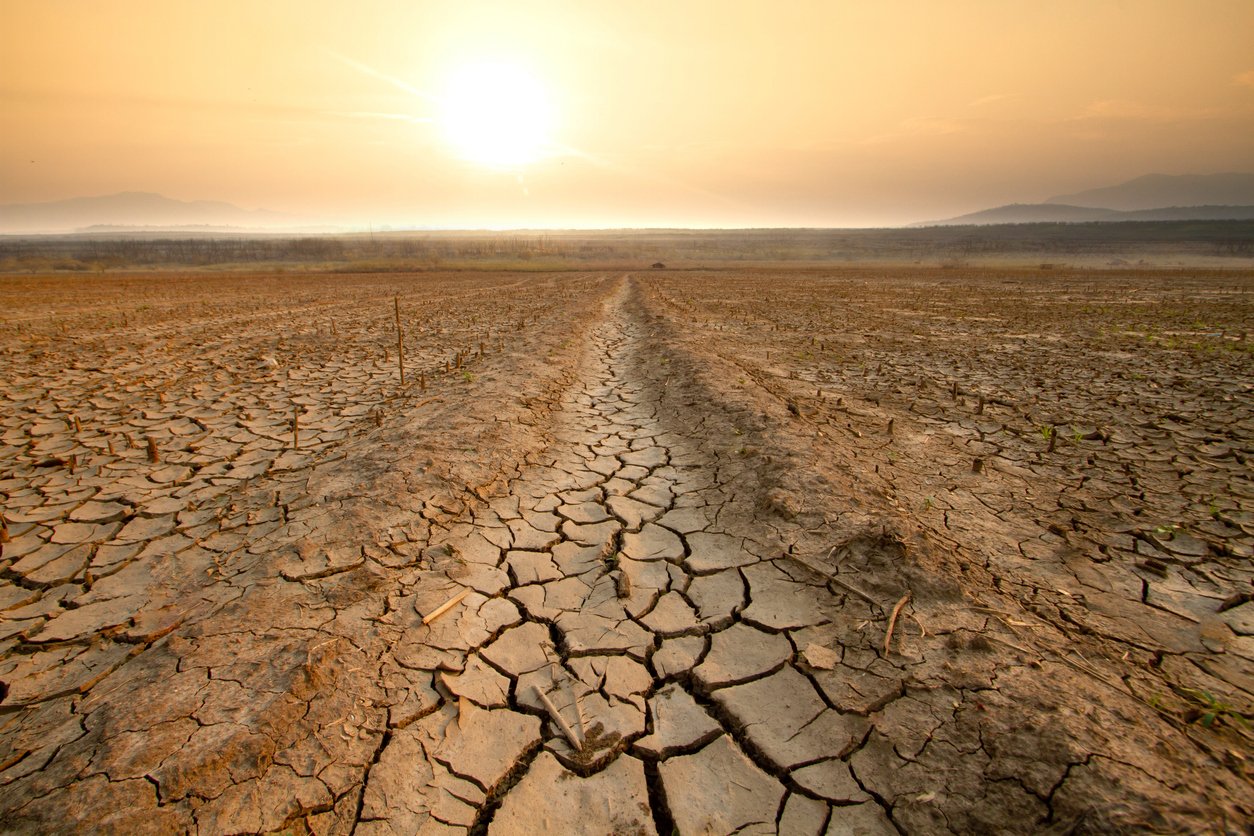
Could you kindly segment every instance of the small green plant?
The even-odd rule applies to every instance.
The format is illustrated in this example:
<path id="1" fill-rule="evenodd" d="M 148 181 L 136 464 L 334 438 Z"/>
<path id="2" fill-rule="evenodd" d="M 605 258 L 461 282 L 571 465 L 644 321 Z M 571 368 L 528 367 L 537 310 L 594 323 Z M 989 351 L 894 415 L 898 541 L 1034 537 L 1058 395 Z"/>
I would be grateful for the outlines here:
<path id="1" fill-rule="evenodd" d="M 1208 691 L 1198 688 L 1184 688 L 1180 691 L 1198 704 L 1186 710 L 1184 718 L 1186 722 L 1199 724 L 1206 728 L 1211 728 L 1218 723 L 1236 724 L 1248 729 L 1249 725 L 1242 712 L 1230 705 L 1218 699 Z"/>
<path id="2" fill-rule="evenodd" d="M 467 383 L 472 383 L 474 380 L 474 376 L 468 371 L 462 371 L 462 377 L 463 381 Z"/>

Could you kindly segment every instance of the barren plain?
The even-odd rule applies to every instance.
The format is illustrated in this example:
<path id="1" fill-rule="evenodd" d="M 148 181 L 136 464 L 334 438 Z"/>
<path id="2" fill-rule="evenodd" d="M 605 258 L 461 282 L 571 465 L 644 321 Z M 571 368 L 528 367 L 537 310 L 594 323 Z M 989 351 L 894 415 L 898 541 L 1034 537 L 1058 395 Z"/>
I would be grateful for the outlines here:
<path id="1" fill-rule="evenodd" d="M 1249 719 L 1254 698 L 1254 356 L 1252 272 L 886 267 L 791 270 L 379 274 L 170 273 L 0 277 L 0 349 L 6 381 L 0 418 L 0 496 L 7 532 L 0 561 L 0 825 L 6 832 L 633 833 L 1245 832 L 1253 816 Z"/>

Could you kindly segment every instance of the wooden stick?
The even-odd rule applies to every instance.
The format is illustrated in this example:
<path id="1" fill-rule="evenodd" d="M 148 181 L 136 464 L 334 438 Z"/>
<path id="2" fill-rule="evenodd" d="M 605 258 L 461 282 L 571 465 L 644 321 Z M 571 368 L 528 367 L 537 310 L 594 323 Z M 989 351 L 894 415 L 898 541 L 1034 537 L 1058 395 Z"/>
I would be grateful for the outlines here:
<path id="1" fill-rule="evenodd" d="M 405 386 L 405 336 L 400 329 L 400 296 L 392 297 L 396 307 L 396 367 L 400 368 L 400 385 Z"/>
<path id="2" fill-rule="evenodd" d="M 1040 654 L 1020 645 L 1011 642 L 994 635 L 989 635 L 985 637 L 989 640 L 997 642 L 1029 656 L 1039 656 Z M 1092 671 L 1086 671 L 1092 673 Z"/>
<path id="3" fill-rule="evenodd" d="M 568 685 L 568 690 L 570 694 L 572 702 L 575 708 L 581 740 L 586 740 L 586 729 L 584 717 L 579 699 L 574 687 Z"/>
<path id="4" fill-rule="evenodd" d="M 893 609 L 890 616 L 884 646 L 884 655 L 887 656 L 890 651 L 890 645 L 896 621 L 902 608 L 904 607 L 911 597 L 911 592 L 908 590 L 896 604 Z"/>
<path id="5" fill-rule="evenodd" d="M 469 587 L 467 587 L 423 618 L 423 624 L 426 625 L 443 615 L 468 595 L 473 590 Z"/>
<path id="6" fill-rule="evenodd" d="M 799 555 L 785 553 L 783 557 L 791 559 L 823 577 L 830 583 L 834 584 L 847 591 L 860 597 L 873 606 L 878 608 L 880 605 L 878 601 L 867 593 L 856 587 L 840 579 L 823 568 L 813 564 Z M 841 544 L 837 544 L 829 553 L 829 558 L 832 552 Z"/>
<path id="7" fill-rule="evenodd" d="M 860 597 L 873 606 L 880 607 L 879 602 L 867 593 L 856 587 L 833 576 L 829 576 L 829 581 L 834 584 Z"/>
<path id="8" fill-rule="evenodd" d="M 561 716 L 546 694 L 545 694 L 538 685 L 533 687 L 537 695 L 544 705 L 549 714 L 559 726 L 572 746 L 577 751 L 582 751 L 582 744 L 570 726 Z"/>

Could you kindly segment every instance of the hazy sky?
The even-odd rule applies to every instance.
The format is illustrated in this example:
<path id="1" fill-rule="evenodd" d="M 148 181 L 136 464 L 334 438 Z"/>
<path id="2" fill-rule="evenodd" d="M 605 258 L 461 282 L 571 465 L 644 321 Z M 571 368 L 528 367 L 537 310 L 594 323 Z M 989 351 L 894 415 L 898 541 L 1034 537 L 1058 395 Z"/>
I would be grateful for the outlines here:
<path id="1" fill-rule="evenodd" d="M 0 0 L 0 203 L 50 200 L 128 190 L 153 191 L 185 200 L 212 199 L 321 219 L 454 226 L 715 226 L 860 225 L 917 221 L 1110 184 L 1151 172 L 1175 174 L 1254 170 L 1254 0 L 1055 0 L 1033 3 L 1004 0 L 768 2 L 417 2 L 260 2 L 86 2 Z"/>

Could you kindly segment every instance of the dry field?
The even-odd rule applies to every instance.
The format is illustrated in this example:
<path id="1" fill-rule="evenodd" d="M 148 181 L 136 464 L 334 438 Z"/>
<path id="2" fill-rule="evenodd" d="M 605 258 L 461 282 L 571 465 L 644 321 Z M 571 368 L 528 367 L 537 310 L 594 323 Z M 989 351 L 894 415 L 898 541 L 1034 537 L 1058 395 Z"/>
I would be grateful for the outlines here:
<path id="1" fill-rule="evenodd" d="M 1252 818 L 1250 706 L 1254 705 L 1254 448 L 1254 273 L 847 268 L 805 271 L 362 275 L 208 274 L 0 277 L 0 349 L 6 381 L 0 418 L 0 499 L 8 533 L 0 561 L 0 828 L 7 832 L 630 833 L 1242 832 Z M 406 382 L 397 370 L 399 320 Z"/>

